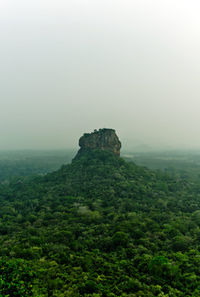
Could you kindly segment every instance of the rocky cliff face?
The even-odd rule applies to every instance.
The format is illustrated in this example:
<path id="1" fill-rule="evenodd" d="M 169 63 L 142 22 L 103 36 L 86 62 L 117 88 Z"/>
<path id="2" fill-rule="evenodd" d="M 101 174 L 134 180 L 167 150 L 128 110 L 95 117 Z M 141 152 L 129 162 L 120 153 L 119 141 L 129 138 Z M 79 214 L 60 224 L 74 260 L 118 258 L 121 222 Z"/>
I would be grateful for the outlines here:
<path id="1" fill-rule="evenodd" d="M 80 149 L 78 152 L 77 156 L 78 156 L 83 152 L 88 149 L 94 149 L 107 150 L 112 152 L 116 155 L 119 156 L 120 154 L 121 142 L 120 142 L 118 137 L 113 129 L 109 129 L 103 128 L 105 129 L 94 130 L 94 132 L 90 133 L 86 133 L 79 139 L 79 143 Z"/>

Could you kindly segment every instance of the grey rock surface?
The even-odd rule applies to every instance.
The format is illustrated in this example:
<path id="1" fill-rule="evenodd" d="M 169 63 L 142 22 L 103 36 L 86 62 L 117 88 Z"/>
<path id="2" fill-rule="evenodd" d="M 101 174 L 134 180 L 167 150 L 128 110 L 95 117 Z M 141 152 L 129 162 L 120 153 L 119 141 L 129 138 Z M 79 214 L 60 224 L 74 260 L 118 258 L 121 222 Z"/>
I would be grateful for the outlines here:
<path id="1" fill-rule="evenodd" d="M 110 129 L 104 128 L 105 129 L 94 130 L 94 132 L 90 133 L 86 133 L 79 139 L 79 143 L 80 149 L 78 152 L 78 156 L 79 155 L 84 151 L 88 149 L 94 149 L 107 150 L 113 152 L 115 155 L 120 156 L 121 143 L 114 129 Z"/>

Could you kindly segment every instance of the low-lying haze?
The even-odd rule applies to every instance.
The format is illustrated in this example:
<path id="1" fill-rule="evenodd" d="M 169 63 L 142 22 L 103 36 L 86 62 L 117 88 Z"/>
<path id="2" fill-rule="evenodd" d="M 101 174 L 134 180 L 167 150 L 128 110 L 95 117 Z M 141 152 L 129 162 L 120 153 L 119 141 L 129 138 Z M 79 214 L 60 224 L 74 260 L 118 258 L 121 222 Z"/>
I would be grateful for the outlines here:
<path id="1" fill-rule="evenodd" d="M 1 38 L 0 57 L 0 74 L 1 78 L 0 97 L 1 106 L 0 113 L 0 149 L 53 148 L 77 147 L 77 141 L 81 134 L 97 128 L 115 128 L 125 147 L 141 144 L 146 144 L 154 147 L 179 148 L 200 148 L 199 128 L 200 124 L 200 86 L 199 82 L 200 72 L 200 3 L 195 0 L 98 0 L 17 0 L 9 0 L 0 2 L 0 34 Z"/>

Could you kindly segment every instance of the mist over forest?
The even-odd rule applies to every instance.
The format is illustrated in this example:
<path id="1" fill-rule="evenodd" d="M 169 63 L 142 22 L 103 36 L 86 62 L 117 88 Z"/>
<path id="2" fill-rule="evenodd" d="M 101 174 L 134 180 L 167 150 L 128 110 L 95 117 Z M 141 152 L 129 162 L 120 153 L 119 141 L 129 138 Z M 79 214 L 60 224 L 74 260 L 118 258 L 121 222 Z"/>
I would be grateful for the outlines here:
<path id="1" fill-rule="evenodd" d="M 77 139 L 86 131 L 101 128 L 115 128 L 125 148 L 144 145 L 154 148 L 191 149 L 200 149 L 200 144 L 198 128 L 200 124 L 199 115 L 199 58 L 200 46 L 199 37 L 200 25 L 199 14 L 200 4 L 194 0 L 156 1 L 140 0 L 123 2 L 122 0 L 83 1 L 43 0 L 28 1 L 22 0 L 7 0 L 0 3 L 0 31 L 1 37 L 0 62 L 1 88 L 0 92 L 1 100 L 0 118 L 1 150 L 24 149 L 54 149 L 77 148 Z"/>
<path id="2" fill-rule="evenodd" d="M 200 103 L 199 67 L 200 63 L 200 3 L 195 0 L 125 0 L 68 0 L 8 0 L 0 2 L 0 74 L 1 78 L 0 99 L 0 297 L 200 297 L 200 139 L 199 135 L 200 119 L 199 115 Z"/>

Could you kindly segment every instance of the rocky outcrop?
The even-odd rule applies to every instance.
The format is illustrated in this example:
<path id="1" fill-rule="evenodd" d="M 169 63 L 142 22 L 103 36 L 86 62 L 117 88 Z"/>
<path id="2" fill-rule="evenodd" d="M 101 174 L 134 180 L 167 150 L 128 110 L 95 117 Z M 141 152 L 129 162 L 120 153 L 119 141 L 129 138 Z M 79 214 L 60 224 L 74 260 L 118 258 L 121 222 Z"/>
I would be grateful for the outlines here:
<path id="1" fill-rule="evenodd" d="M 79 143 L 80 149 L 78 152 L 77 156 L 78 156 L 83 152 L 88 149 L 97 149 L 110 151 L 114 153 L 115 155 L 119 156 L 120 154 L 121 142 L 120 142 L 118 137 L 116 134 L 114 129 L 109 129 L 103 128 L 105 129 L 94 130 L 94 132 L 90 133 L 86 133 L 79 139 Z"/>

